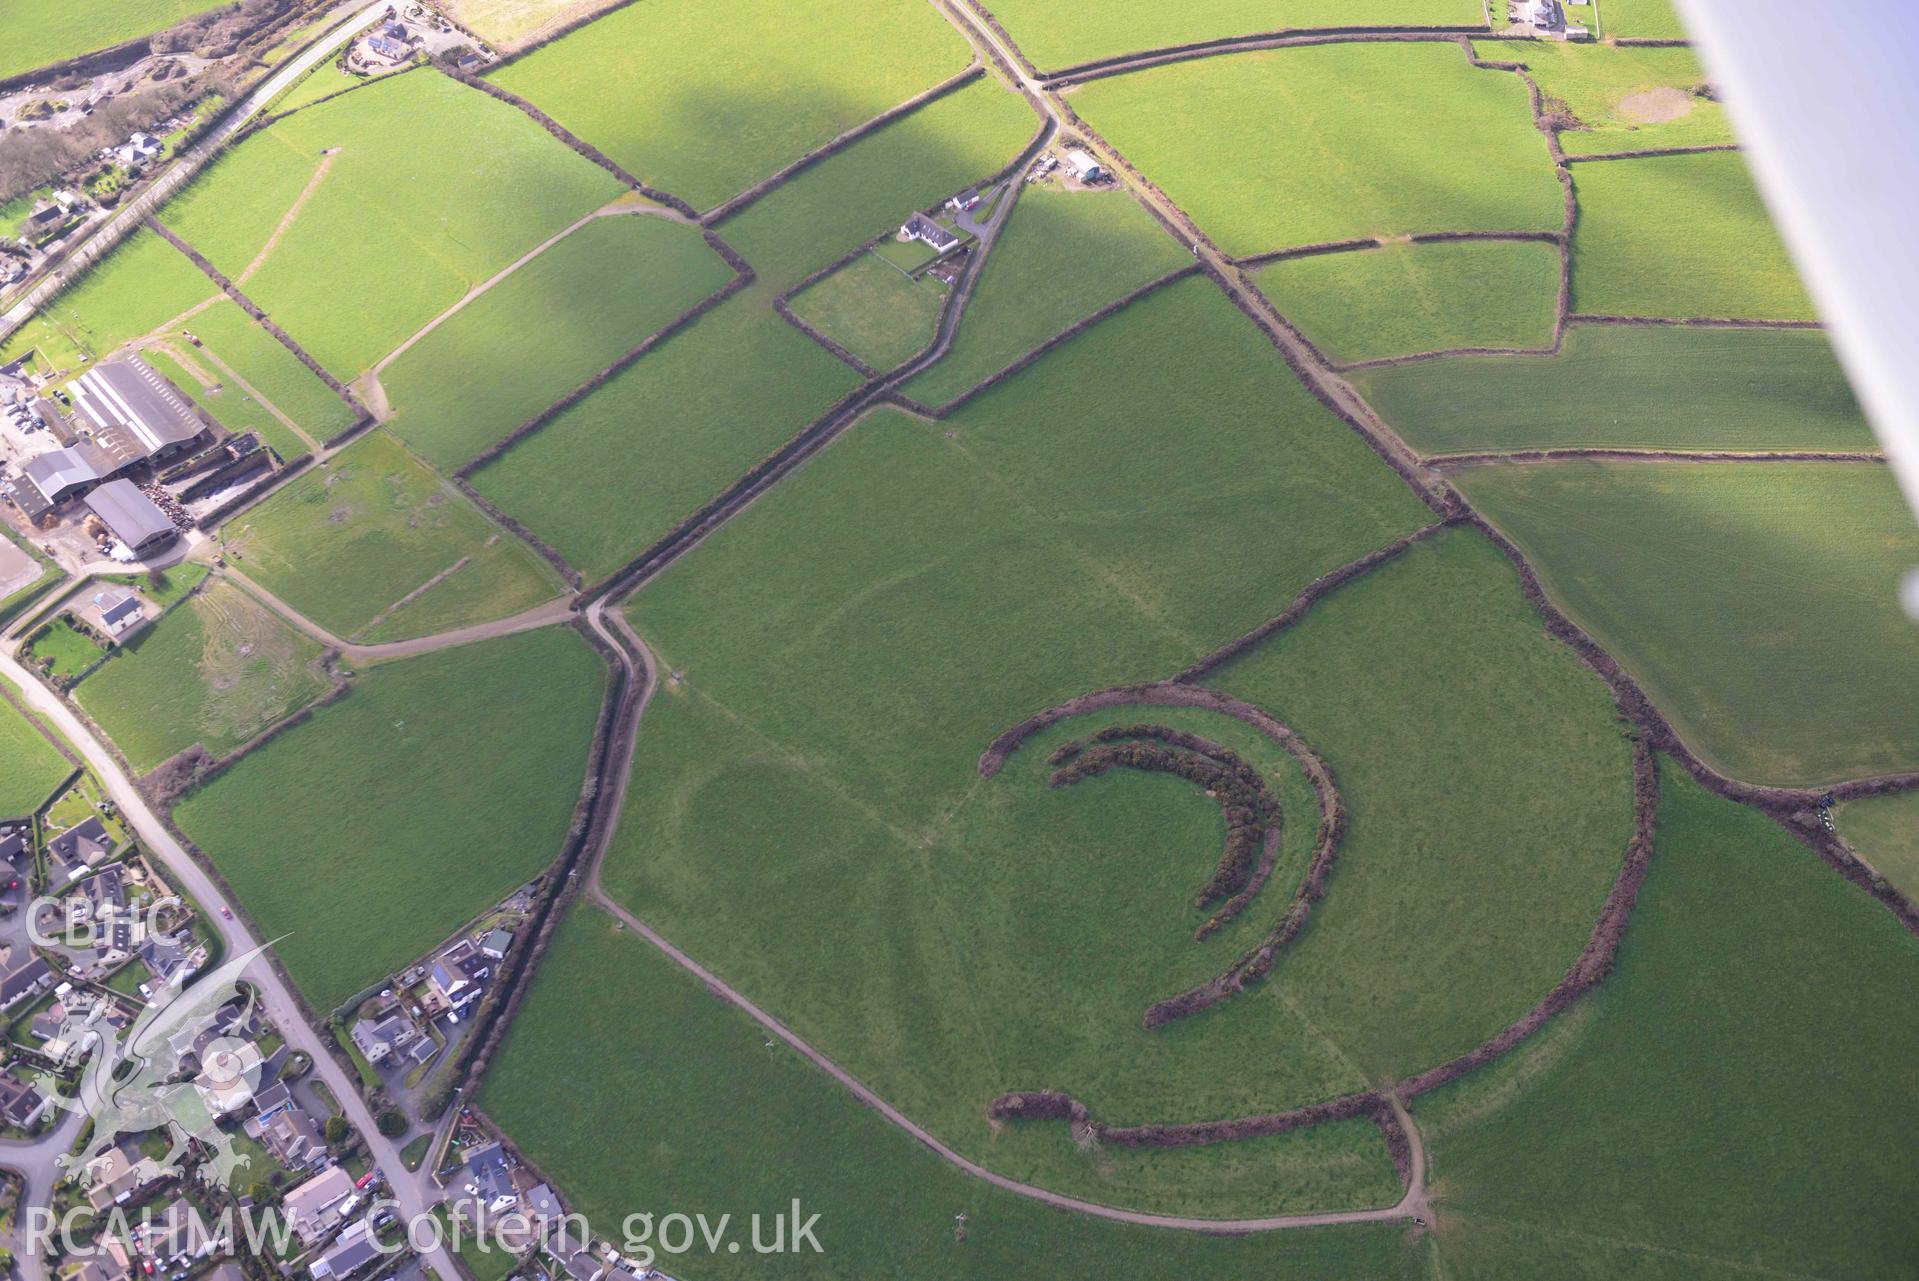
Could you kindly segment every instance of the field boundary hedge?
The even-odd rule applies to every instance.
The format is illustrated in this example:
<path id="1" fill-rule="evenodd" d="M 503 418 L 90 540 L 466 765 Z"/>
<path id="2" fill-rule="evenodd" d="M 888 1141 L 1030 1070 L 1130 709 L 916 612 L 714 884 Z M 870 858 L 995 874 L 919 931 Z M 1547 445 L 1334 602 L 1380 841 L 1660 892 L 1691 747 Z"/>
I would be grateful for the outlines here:
<path id="1" fill-rule="evenodd" d="M 1605 161 L 1628 160 L 1743 150 L 1737 143 L 1665 147 L 1605 153 L 1569 154 L 1566 158 L 1567 164 Z"/>
<path id="2" fill-rule="evenodd" d="M 1181 62 L 1276 49 L 1346 43 L 1407 43 L 1444 42 L 1463 37 L 1484 37 L 1488 31 L 1483 25 L 1426 25 L 1334 26 L 1319 28 L 1287 28 L 1273 31 L 1163 47 L 1096 59 L 1036 75 L 1049 91 Z"/>
<path id="3" fill-rule="evenodd" d="M 870 119 L 846 130 L 701 215 L 699 220 L 703 226 L 714 226 L 741 212 L 788 181 L 906 115 L 984 76 L 984 66 L 976 54 L 965 69 Z"/>
<path id="4" fill-rule="evenodd" d="M 1606 314 L 1572 314 L 1567 318 L 1570 323 L 1623 326 L 1790 330 L 1823 330 L 1827 326 L 1820 320 L 1800 320 L 1700 317 L 1681 318 L 1663 317 L 1629 316 Z"/>
<path id="5" fill-rule="evenodd" d="M 449 482 L 494 522 L 523 540 L 555 569 L 569 586 L 577 591 L 583 584 L 583 576 L 554 548 L 521 522 L 507 514 L 480 493 L 463 477 L 454 477 Z"/>
<path id="6" fill-rule="evenodd" d="M 1502 464 L 1549 463 L 1576 460 L 1591 460 L 1621 462 L 1764 463 L 1817 462 L 1845 464 L 1883 464 L 1888 460 L 1881 451 L 1816 451 L 1772 450 L 1747 452 L 1731 451 L 1615 448 L 1611 447 L 1558 447 L 1502 451 L 1485 451 L 1429 456 L 1427 465 L 1441 471 Z"/>
<path id="7" fill-rule="evenodd" d="M 362 419 L 371 416 L 347 386 L 329 372 L 230 279 L 179 235 L 151 215 L 144 219 L 144 225 L 178 250 L 257 323 L 298 359 Z"/>

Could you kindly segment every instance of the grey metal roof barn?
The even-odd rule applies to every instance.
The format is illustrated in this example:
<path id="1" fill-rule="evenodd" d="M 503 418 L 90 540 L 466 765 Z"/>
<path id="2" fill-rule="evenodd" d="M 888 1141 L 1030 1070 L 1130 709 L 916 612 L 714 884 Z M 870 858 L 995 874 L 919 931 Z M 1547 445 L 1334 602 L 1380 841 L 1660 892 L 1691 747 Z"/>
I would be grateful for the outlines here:
<path id="1" fill-rule="evenodd" d="M 100 434 L 118 426 L 134 439 L 142 457 L 152 457 L 198 438 L 206 429 L 189 404 L 167 381 L 137 356 L 102 363 L 79 378 L 71 388 L 75 404 Z"/>
<path id="2" fill-rule="evenodd" d="M 176 530 L 168 517 L 128 479 L 118 479 L 103 484 L 85 499 L 89 509 L 104 522 L 114 537 L 138 554 L 170 542 L 176 535 Z"/>

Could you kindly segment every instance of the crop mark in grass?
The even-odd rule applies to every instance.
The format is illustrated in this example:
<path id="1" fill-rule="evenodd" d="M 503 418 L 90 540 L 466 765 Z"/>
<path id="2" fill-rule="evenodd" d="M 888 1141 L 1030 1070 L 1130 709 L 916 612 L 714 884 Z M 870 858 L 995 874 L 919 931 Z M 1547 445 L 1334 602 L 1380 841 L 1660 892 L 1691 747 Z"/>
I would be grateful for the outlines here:
<path id="1" fill-rule="evenodd" d="M 245 284 L 265 263 L 299 215 L 306 204 L 322 183 L 343 148 L 333 147 L 323 152 L 311 178 L 276 225 L 259 251 L 235 278 L 236 284 Z"/>

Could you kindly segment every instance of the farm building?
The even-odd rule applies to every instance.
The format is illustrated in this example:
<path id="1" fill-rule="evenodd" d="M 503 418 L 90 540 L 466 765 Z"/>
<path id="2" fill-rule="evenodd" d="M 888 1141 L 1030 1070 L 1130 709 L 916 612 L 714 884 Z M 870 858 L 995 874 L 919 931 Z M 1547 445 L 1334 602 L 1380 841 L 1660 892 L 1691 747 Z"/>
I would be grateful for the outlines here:
<path id="1" fill-rule="evenodd" d="M 169 544 L 177 535 L 177 531 L 167 516 L 129 480 L 117 479 L 102 485 L 87 498 L 87 506 L 105 525 L 115 539 L 126 546 L 137 558 Z"/>
<path id="2" fill-rule="evenodd" d="M 36 519 L 47 511 L 88 490 L 116 469 L 115 461 L 95 444 L 84 442 L 55 450 L 29 460 L 21 469 L 21 477 L 11 486 L 14 499 L 29 519 Z"/>
<path id="3" fill-rule="evenodd" d="M 1075 178 L 1082 182 L 1095 182 L 1105 178 L 1105 171 L 1088 152 L 1077 149 L 1069 149 L 1065 155 L 1065 163 Z"/>
<path id="4" fill-rule="evenodd" d="M 948 200 L 947 207 L 957 213 L 968 211 L 978 206 L 981 202 L 981 193 L 977 187 L 971 187 Z"/>
<path id="5" fill-rule="evenodd" d="M 901 227 L 899 235 L 902 240 L 919 240 L 940 253 L 948 252 L 960 243 L 957 237 L 922 213 L 916 213 Z"/>
<path id="6" fill-rule="evenodd" d="M 92 426 L 98 443 L 116 456 L 133 455 L 127 461 L 156 460 L 176 454 L 199 439 L 207 430 L 184 398 L 155 371 L 136 356 L 99 365 L 76 381 L 72 390 L 76 410 Z"/>

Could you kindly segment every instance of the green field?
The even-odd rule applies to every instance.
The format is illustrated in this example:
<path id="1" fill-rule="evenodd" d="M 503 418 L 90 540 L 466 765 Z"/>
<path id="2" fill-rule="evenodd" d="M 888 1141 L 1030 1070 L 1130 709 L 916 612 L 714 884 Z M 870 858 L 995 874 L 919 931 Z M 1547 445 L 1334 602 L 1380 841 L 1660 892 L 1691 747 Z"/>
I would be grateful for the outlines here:
<path id="1" fill-rule="evenodd" d="M 1431 453 L 1574 446 L 1637 448 L 1870 450 L 1878 447 L 1824 333 L 1798 330 L 1772 331 L 1572 324 L 1557 357 L 1462 357 L 1354 372 L 1349 380 L 1411 445 Z"/>
<path id="2" fill-rule="evenodd" d="M 49 799 L 55 787 L 70 773 L 72 768 L 40 731 L 23 716 L 10 701 L 0 699 L 0 817 L 18 817 L 32 813 Z"/>
<path id="3" fill-rule="evenodd" d="M 1812 305 L 1738 153 L 1721 152 L 1586 163 L 1573 166 L 1580 215 L 1574 239 L 1573 309 L 1581 314 L 1803 320 L 1816 318 Z"/>
<path id="4" fill-rule="evenodd" d="M 319 666 L 321 645 L 286 624 L 238 587 L 218 578 L 160 621 L 137 635 L 76 690 L 77 702 L 104 728 L 136 771 L 145 772 L 196 742 L 215 758 L 225 755 L 328 690 L 329 680 Z"/>
<path id="5" fill-rule="evenodd" d="M 100 660 L 106 652 L 98 642 L 75 627 L 68 614 L 64 613 L 35 633 L 22 650 L 36 666 L 43 665 L 46 672 L 55 679 L 66 680 L 79 676 Z"/>
<path id="6" fill-rule="evenodd" d="M 0 8 L 0 78 L 9 77 L 156 32 L 188 18 L 223 6 L 206 0 L 10 0 Z"/>
<path id="7" fill-rule="evenodd" d="M 1557 230 L 1563 222 L 1563 197 L 1542 135 L 1534 128 L 1527 89 L 1516 75 L 1472 68 L 1459 48 L 1445 43 L 1347 43 L 1250 53 L 1183 62 L 1084 85 L 1071 97 L 1076 110 L 1180 206 L 1228 254 L 1238 256 L 1327 241 L 1441 230 Z"/>
<path id="8" fill-rule="evenodd" d="M 465 462 L 582 383 L 731 279 L 734 273 L 692 227 L 653 216 L 634 214 L 597 219 L 584 225 L 447 320 L 382 371 L 379 376 L 395 415 L 390 429 L 434 465 L 448 470 Z"/>
<path id="9" fill-rule="evenodd" d="M 352 408 L 279 342 L 230 301 L 224 299 L 192 318 L 187 328 L 206 345 L 202 349 L 207 358 L 225 365 L 317 442 L 323 442 L 351 426 L 356 418 Z"/>
<path id="10" fill-rule="evenodd" d="M 290 113 L 342 92 L 371 83 L 370 76 L 342 73 L 334 61 L 327 61 L 315 68 L 269 104 L 264 114 L 271 115 Z"/>
<path id="11" fill-rule="evenodd" d="M 777 290 L 788 288 L 872 237 L 893 233 L 911 213 L 941 201 L 1006 166 L 1032 137 L 1039 123 L 1024 100 L 989 77 L 974 82 L 910 114 L 813 167 L 721 224 L 717 230 L 755 267 L 761 283 Z"/>
<path id="12" fill-rule="evenodd" d="M 1919 768 L 1919 636 L 1895 600 L 1899 576 L 1919 560 L 1919 533 L 1887 470 L 1871 464 L 1614 464 L 1582 463 L 1478 468 L 1456 478 L 1467 497 L 1525 549 L 1552 595 L 1636 676 L 1696 751 L 1728 775 L 1756 783 L 1802 785 Z"/>
<path id="13" fill-rule="evenodd" d="M 606 871 L 612 892 L 936 1132 L 1006 1172 L 1126 1204 L 1218 1212 L 1298 1187 L 1297 1175 L 1265 1180 L 1231 1151 L 1110 1169 L 1049 1126 L 989 1133 L 979 1110 L 999 1090 L 1042 1083 L 1072 1089 L 1113 1121 L 1214 1117 L 1306 1102 L 1465 1048 L 1538 999 L 1581 945 L 1627 836 L 1626 754 L 1604 689 L 1564 650 L 1545 641 L 1498 556 L 1466 534 L 1413 555 L 1376 589 L 1327 601 L 1362 613 L 1303 631 L 1278 712 L 1323 706 L 1313 725 L 1358 798 L 1341 926 L 1317 927 L 1269 985 L 1204 1019 L 1151 1034 L 1138 1021 L 1144 1005 L 1210 975 L 1271 922 L 1263 906 L 1202 947 L 1183 885 L 1221 833 L 1218 810 L 1175 781 L 1131 778 L 1058 793 L 1041 785 L 1055 729 L 982 784 L 976 753 L 1019 716 L 1086 689 L 1164 675 L 1276 611 L 1307 579 L 1427 519 L 1423 507 L 1299 386 L 1261 337 L 1203 280 L 1166 289 L 985 394 L 937 428 L 892 415 L 872 417 L 644 589 L 631 611 L 671 680 L 648 710 L 624 823 Z M 1295 775 L 1284 771 L 1288 842 L 1311 839 L 1311 802 Z M 1434 975 L 1462 992 L 1436 1008 L 1413 994 Z M 1246 728 L 1210 715 L 1202 731 L 1234 745 Z M 1496 891 L 1525 895 L 1530 910 L 1516 920 Z M 1368 691 L 1358 714 L 1342 679 Z M 1431 721 L 1405 734 L 1409 706 Z"/>
<path id="14" fill-rule="evenodd" d="M 1919 1116 L 1889 1102 L 1919 1091 L 1919 1025 L 1904 1017 L 1919 986 L 1919 947 L 1887 911 L 1846 883 L 1766 818 L 1708 794 L 1669 767 L 1655 857 L 1613 972 L 1565 1043 L 1492 1079 L 1470 1078 L 1420 1102 L 1415 1115 L 1427 1131 L 1443 1275 L 1456 1278 L 1550 1277 L 1576 1281 L 1688 1281 L 1756 1276 L 1850 1278 L 1910 1276 L 1919 1265 L 1909 1209 L 1919 1195 Z"/>
<path id="15" fill-rule="evenodd" d="M 602 914 L 583 905 L 565 922 L 534 980 L 528 1000 L 487 1076 L 478 1102 L 599 1231 L 613 1233 L 636 1208 L 671 1204 L 690 1213 L 772 1214 L 797 1196 L 816 1224 L 823 1254 L 664 1253 L 654 1263 L 673 1272 L 717 1278 L 816 1277 L 1050 1278 L 1111 1275 L 1383 1281 L 1424 1276 L 1424 1250 L 1393 1224 L 1221 1237 L 1130 1226 L 1055 1211 L 964 1175 L 920 1147 L 784 1046 L 765 1049 L 766 1033 Z M 543 1083 L 570 1081 L 580 1106 L 561 1109 L 541 1105 Z M 644 1161 L 624 1160 L 605 1140 L 610 1131 L 625 1135 L 648 1154 Z M 1321 1141 L 1315 1132 L 1278 1141 L 1303 1152 Z M 1116 1150 L 1107 1155 L 1123 1163 L 1140 1155 Z"/>
<path id="16" fill-rule="evenodd" d="M 948 290 L 930 275 L 912 279 L 880 256 L 868 253 L 795 297 L 790 304 L 795 314 L 878 370 L 890 370 L 915 357 L 932 342 Z"/>
<path id="17" fill-rule="evenodd" d="M 326 173 L 243 289 L 326 368 L 350 381 L 477 284 L 621 191 L 617 180 L 554 140 L 522 112 L 431 70 L 395 76 L 297 114 L 245 140 L 161 212 L 163 220 L 224 272 L 242 276 L 324 164 Z"/>
<path id="18" fill-rule="evenodd" d="M 221 529 L 225 551 L 243 573 L 338 637 L 383 642 L 431 634 L 519 613 L 559 594 L 562 585 L 550 567 L 524 542 L 494 525 L 472 503 L 407 454 L 390 436 L 378 431 L 298 478 Z M 396 610 L 402 599 L 424 588 L 422 594 Z"/>
<path id="19" fill-rule="evenodd" d="M 1344 363 L 1458 348 L 1542 348 L 1551 344 L 1562 264 L 1557 246 L 1538 242 L 1459 241 L 1418 244 L 1395 243 L 1384 248 L 1283 260 L 1258 269 L 1255 280 L 1262 292 L 1332 360 Z"/>
<path id="20" fill-rule="evenodd" d="M 1596 0 L 1602 35 L 1608 39 L 1624 38 L 1645 39 L 1686 39 L 1689 33 L 1679 18 L 1671 0 Z"/>
<path id="21" fill-rule="evenodd" d="M 1191 0 L 1181 5 L 1113 4 L 1092 0 L 997 0 L 990 6 L 1027 58 L 1042 68 L 1052 69 L 1118 54 L 1214 39 L 1289 29 L 1411 25 L 1481 26 L 1486 17 L 1475 0 Z"/>
<path id="22" fill-rule="evenodd" d="M 935 365 L 906 384 L 906 394 L 934 406 L 947 403 L 1081 319 L 1137 287 L 1192 260 L 1131 196 L 1120 192 L 1068 191 L 1052 184 L 1025 185 L 993 247 L 948 353 Z"/>
<path id="23" fill-rule="evenodd" d="M 213 861 L 267 937 L 287 936 L 275 948 L 311 1003 L 324 1012 L 402 966 L 540 870 L 557 855 L 576 800 L 604 684 L 602 663 L 575 633 L 548 628 L 410 659 L 364 673 L 346 698 L 242 760 L 175 807 L 174 818 Z"/>
<path id="24" fill-rule="evenodd" d="M 747 293 L 723 304 L 471 477 L 477 491 L 538 534 L 592 581 L 613 572 L 794 435 L 859 381 L 853 371 L 782 320 L 757 296 Z"/>
<path id="25" fill-rule="evenodd" d="M 1841 833 L 1860 855 L 1909 899 L 1919 900 L 1919 793 L 1911 792 L 1846 801 L 1838 810 L 1837 819 Z"/>
<path id="26" fill-rule="evenodd" d="M 107 356 L 122 343 L 150 332 L 218 292 L 213 283 L 161 237 L 143 227 L 0 346 L 0 364 L 34 348 L 53 367 L 74 370 L 86 362 Z"/>
<path id="27" fill-rule="evenodd" d="M 1709 82 L 1692 49 L 1615 47 L 1578 43 L 1531 42 L 1520 48 L 1503 41 L 1478 41 L 1474 49 L 1483 60 L 1524 62 L 1547 99 L 1548 110 L 1561 104 L 1583 127 L 1560 130 L 1559 141 L 1569 155 L 1589 155 L 1670 147 L 1722 145 L 1734 142 L 1731 123 L 1722 104 L 1694 92 Z"/>
<path id="28" fill-rule="evenodd" d="M 202 411 L 235 435 L 254 432 L 284 460 L 309 451 L 310 447 L 261 404 L 236 385 L 225 382 L 217 371 L 191 356 L 196 370 L 188 370 L 176 348 L 151 347 L 141 350 L 140 357 Z"/>
<path id="29" fill-rule="evenodd" d="M 753 0 L 710 0 L 696 7 L 628 5 L 509 65 L 490 77 L 502 87 L 526 98 L 641 179 L 702 209 L 713 207 L 843 132 L 888 110 L 966 67 L 970 50 L 936 9 L 872 0 L 804 0 L 772 9 Z"/>

